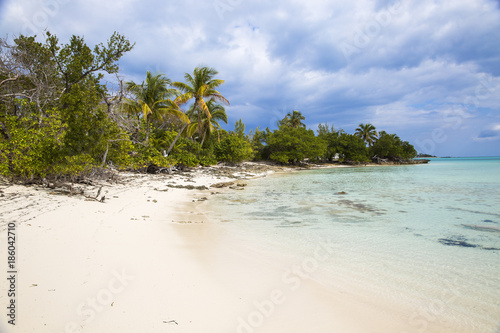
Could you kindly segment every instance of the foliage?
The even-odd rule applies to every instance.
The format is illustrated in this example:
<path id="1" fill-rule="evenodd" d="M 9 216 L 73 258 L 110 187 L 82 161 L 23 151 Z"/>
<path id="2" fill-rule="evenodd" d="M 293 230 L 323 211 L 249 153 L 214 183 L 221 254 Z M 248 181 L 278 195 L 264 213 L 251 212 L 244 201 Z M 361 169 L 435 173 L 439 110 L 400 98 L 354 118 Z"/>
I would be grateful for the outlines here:
<path id="1" fill-rule="evenodd" d="M 306 129 L 305 118 L 297 109 L 288 113 L 278 124 L 279 128 L 275 131 L 255 129 L 247 137 L 242 119 L 237 120 L 231 133 L 223 130 L 221 125 L 229 120 L 224 106 L 230 102 L 217 90 L 225 81 L 214 77 L 219 73 L 211 67 L 196 67 L 192 73 L 185 73 L 185 82 L 172 82 L 164 75 L 147 72 L 145 80 L 140 84 L 130 81 L 124 84 L 119 82 L 120 90 L 112 92 L 101 82 L 105 74 L 118 73 L 118 60 L 135 46 L 124 37 L 115 32 L 105 44 L 89 47 L 82 37 L 72 36 L 67 44 L 60 44 L 57 37 L 47 32 L 45 43 L 36 42 L 36 36 L 19 36 L 11 46 L 0 38 L 0 174 L 15 179 L 38 181 L 45 179 L 50 181 L 67 180 L 73 181 L 86 174 L 94 167 L 111 165 L 123 169 L 145 170 L 151 167 L 168 168 L 176 165 L 182 168 L 215 164 L 219 161 L 235 163 L 250 159 L 275 161 L 281 163 L 297 163 L 307 159 L 332 161 L 338 156 L 341 162 L 358 163 L 367 161 L 373 156 L 395 160 L 414 158 L 416 154 L 414 147 L 394 134 L 388 134 L 383 131 L 377 132 L 372 124 L 360 124 L 354 135 L 319 123 L 317 137 L 312 130 Z M 180 107 L 192 100 L 185 113 Z"/>
<path id="2" fill-rule="evenodd" d="M 220 131 L 222 128 L 219 121 L 221 121 L 227 124 L 227 120 L 228 122 L 226 111 L 223 105 L 217 103 L 214 99 L 210 99 L 206 104 L 209 113 L 203 113 L 201 116 L 201 124 L 195 118 L 188 128 L 189 137 L 191 136 L 201 128 L 202 134 L 202 138 L 201 143 L 202 147 L 206 139 L 210 137 L 213 133 L 217 134 L 218 139 L 220 139 Z M 194 104 L 189 113 L 190 117 L 194 115 Z"/>
<path id="3" fill-rule="evenodd" d="M 360 138 L 370 146 L 372 146 L 375 141 L 377 138 L 377 134 L 375 126 L 371 124 L 367 123 L 366 124 L 360 123 L 354 134 Z"/>
<path id="4" fill-rule="evenodd" d="M 63 81 L 65 89 L 65 93 L 69 93 L 73 85 L 90 78 L 98 81 L 104 77 L 103 71 L 109 74 L 117 73 L 119 69 L 118 61 L 123 55 L 131 50 L 134 46 L 123 36 L 114 31 L 105 47 L 102 43 L 95 46 L 93 50 L 85 44 L 83 37 L 73 35 L 70 39 L 70 43 L 60 47 L 57 37 L 47 32 L 47 44 L 59 71 L 59 75 Z"/>
<path id="5" fill-rule="evenodd" d="M 254 160 L 260 161 L 261 160 L 266 160 L 270 159 L 269 147 L 267 146 L 267 142 L 271 132 L 267 127 L 265 131 L 262 131 L 257 127 L 254 132 L 249 136 L 251 137 L 250 142 L 252 146 L 254 153 Z"/>
<path id="6" fill-rule="evenodd" d="M 156 129 L 164 122 L 166 117 L 171 116 L 175 117 L 185 123 L 189 123 L 189 118 L 180 109 L 178 105 L 170 99 L 175 96 L 176 90 L 167 87 L 172 83 L 167 77 L 161 74 L 152 75 L 148 70 L 146 76 L 146 80 L 139 85 L 132 81 L 126 82 L 126 90 L 133 94 L 133 99 L 126 99 L 124 105 L 126 112 L 130 114 L 135 114 L 139 118 L 145 119 L 145 125 L 146 131 L 145 142 L 149 142 L 150 125 L 153 120 Z"/>
<path id="7" fill-rule="evenodd" d="M 47 112 L 47 115 L 40 124 L 35 120 L 26 117 L 20 118 L 9 116 L 4 120 L 4 124 L 8 130 L 9 136 L 8 140 L 0 140 L 0 174 L 15 179 L 22 179 L 28 181 L 34 181 L 38 179 L 47 178 L 54 180 L 61 178 L 68 178 L 72 180 L 77 176 L 90 170 L 93 164 L 91 157 L 86 153 L 70 156 L 64 154 L 64 143 L 66 126 L 56 112 Z"/>
<path id="8" fill-rule="evenodd" d="M 253 156 L 253 152 L 251 144 L 244 138 L 240 137 L 236 132 L 232 134 L 227 136 L 218 143 L 215 146 L 214 150 L 217 160 L 225 162 L 235 163 L 239 163 L 245 160 L 251 159 Z"/>
<path id="9" fill-rule="evenodd" d="M 138 170 L 142 171 L 146 170 L 149 166 L 153 165 L 159 167 L 169 168 L 178 163 L 173 157 L 164 157 L 157 149 L 153 147 L 140 144 L 136 144 L 132 159 L 134 159 L 130 166 L 134 170 Z"/>
<path id="10" fill-rule="evenodd" d="M 240 138 L 243 139 L 245 138 L 245 125 L 242 120 L 241 117 L 239 120 L 235 122 L 234 129 L 234 134 Z"/>
<path id="11" fill-rule="evenodd" d="M 369 161 L 368 155 L 368 151 L 363 140 L 355 135 L 343 132 L 339 134 L 335 148 L 335 152 L 339 154 L 341 162 L 352 162 L 356 163 Z"/>
<path id="12" fill-rule="evenodd" d="M 173 82 L 172 85 L 180 90 L 182 94 L 176 98 L 176 104 L 183 104 L 194 98 L 194 103 L 192 108 L 194 117 L 195 117 L 198 124 L 197 129 L 199 140 L 203 141 L 204 126 L 201 126 L 202 122 L 206 125 L 210 124 L 211 113 L 206 101 L 211 100 L 229 105 L 229 102 L 216 88 L 223 84 L 224 80 L 214 78 L 218 73 L 214 68 L 204 67 L 196 67 L 193 72 L 193 74 L 185 73 L 184 77 L 186 82 Z M 207 122 L 203 121 L 204 116 L 209 121 Z"/>
<path id="13" fill-rule="evenodd" d="M 306 129 L 306 125 L 301 121 L 306 119 L 305 118 L 301 113 L 301 112 L 294 110 L 293 113 L 288 113 L 282 120 L 278 121 L 278 125 L 279 127 L 283 126 L 295 128 L 301 127 Z"/>
<path id="14" fill-rule="evenodd" d="M 0 118 L 3 140 L 2 158 L 7 165 L 1 169 L 3 174 L 27 180 L 50 178 L 72 177 L 88 170 L 91 166 L 107 162 L 125 165 L 131 161 L 124 150 L 131 147 L 126 143 L 127 137 L 109 117 L 104 108 L 100 104 L 107 90 L 100 82 L 104 72 L 109 73 L 117 73 L 119 58 L 133 47 L 124 37 L 116 33 L 112 35 L 106 46 L 99 44 L 93 50 L 85 44 L 83 38 L 72 36 L 69 44 L 59 45 L 57 37 L 47 32 L 46 44 L 36 42 L 34 37 L 19 36 L 12 47 L 3 45 L 1 68 L 2 76 L 9 78 L 1 82 L 0 98 L 2 106 Z"/>
<path id="15" fill-rule="evenodd" d="M 344 131 L 335 131 L 333 124 L 330 128 L 326 122 L 324 126 L 320 123 L 318 126 L 318 138 L 322 140 L 326 143 L 326 148 L 324 152 L 323 159 L 326 161 L 333 161 L 339 152 L 338 148 L 338 144 L 339 136 Z"/>
<path id="16" fill-rule="evenodd" d="M 307 158 L 312 159 L 320 159 L 324 153 L 326 147 L 325 142 L 315 136 L 313 130 L 308 130 L 302 127 L 291 127 L 283 126 L 278 130 L 276 130 L 270 134 L 267 140 L 267 143 L 270 154 L 270 159 L 281 163 L 297 163 Z"/>
<path id="17" fill-rule="evenodd" d="M 413 146 L 406 141 L 402 141 L 397 135 L 393 134 L 388 134 L 383 132 L 379 138 L 374 144 L 371 148 L 371 153 L 373 156 L 377 156 L 381 158 L 388 158 L 394 160 L 400 158 L 405 159 L 409 159 L 414 158 L 417 154 L 417 152 Z"/>

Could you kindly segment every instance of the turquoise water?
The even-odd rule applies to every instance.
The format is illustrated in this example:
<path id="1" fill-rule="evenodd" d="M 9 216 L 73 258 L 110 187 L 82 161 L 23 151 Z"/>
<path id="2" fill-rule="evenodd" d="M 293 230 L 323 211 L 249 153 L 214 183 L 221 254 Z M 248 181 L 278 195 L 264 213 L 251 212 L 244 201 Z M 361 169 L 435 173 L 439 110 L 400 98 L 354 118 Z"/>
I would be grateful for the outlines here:
<path id="1" fill-rule="evenodd" d="M 224 226 L 242 237 L 256 241 L 262 246 L 301 259 L 311 255 L 318 243 L 327 241 L 333 244 L 334 251 L 328 259 L 319 263 L 313 272 L 314 278 L 325 285 L 360 290 L 365 294 L 380 295 L 387 299 L 420 309 L 409 321 L 413 320 L 416 331 L 434 322 L 437 317 L 446 317 L 472 332 L 494 332 L 500 321 L 500 158 L 459 158 L 455 159 L 434 159 L 426 165 L 321 169 L 269 176 L 251 181 L 244 191 L 235 191 L 212 197 L 209 204 L 213 220 L 225 222 Z M 414 320 L 421 315 L 423 320 Z"/>

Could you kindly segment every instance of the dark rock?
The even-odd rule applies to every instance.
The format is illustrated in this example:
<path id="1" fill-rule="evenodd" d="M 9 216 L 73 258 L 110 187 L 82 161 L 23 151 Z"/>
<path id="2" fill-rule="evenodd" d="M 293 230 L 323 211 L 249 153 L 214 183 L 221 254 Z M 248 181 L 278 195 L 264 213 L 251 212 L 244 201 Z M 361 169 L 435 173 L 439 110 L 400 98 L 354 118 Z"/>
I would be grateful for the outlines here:
<path id="1" fill-rule="evenodd" d="M 488 247 L 484 247 L 481 249 L 487 250 L 491 250 L 496 251 L 500 250 L 500 248 Z"/>
<path id="2" fill-rule="evenodd" d="M 474 225 L 462 224 L 462 227 L 469 229 L 480 231 L 493 232 L 500 232 L 500 227 L 496 226 L 492 226 L 488 225 L 484 226 L 480 225 Z"/>
<path id="3" fill-rule="evenodd" d="M 218 188 L 222 188 L 227 187 L 235 184 L 233 183 L 235 182 L 223 182 L 219 183 L 215 183 L 211 185 L 211 187 Z"/>
<path id="4" fill-rule="evenodd" d="M 442 238 L 438 240 L 441 244 L 446 245 L 453 246 L 470 247 L 474 248 L 478 246 L 477 245 L 471 244 L 461 240 L 457 240 L 447 239 Z"/>
<path id="5" fill-rule="evenodd" d="M 192 190 L 206 190 L 209 188 L 204 185 L 199 186 L 189 185 L 176 185 L 168 184 L 166 185 L 167 187 L 176 188 Z"/>

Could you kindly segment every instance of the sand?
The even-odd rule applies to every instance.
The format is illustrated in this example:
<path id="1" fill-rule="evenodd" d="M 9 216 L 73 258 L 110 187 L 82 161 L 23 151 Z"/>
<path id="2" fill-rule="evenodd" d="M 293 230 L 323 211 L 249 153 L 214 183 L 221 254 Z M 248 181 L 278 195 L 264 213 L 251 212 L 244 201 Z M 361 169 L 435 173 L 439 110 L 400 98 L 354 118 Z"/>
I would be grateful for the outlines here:
<path id="1" fill-rule="evenodd" d="M 71 196 L 59 194 L 47 188 L 3 185 L 0 200 L 0 256 L 7 278 L 7 226 L 13 221 L 16 225 L 15 297 L 8 297 L 9 281 L 5 278 L 0 280 L 0 303 L 4 313 L 0 322 L 0 332 L 35 332 L 39 333 L 88 332 L 124 333 L 149 332 L 204 332 L 208 333 L 233 332 L 243 333 L 264 332 L 452 332 L 448 322 L 437 325 L 436 320 L 415 322 L 414 309 L 404 309 L 383 300 L 374 300 L 350 290 L 326 288 L 313 279 L 290 271 L 298 265 L 284 255 L 260 248 L 232 235 L 217 221 L 212 221 L 204 212 L 204 197 L 209 197 L 214 190 L 191 190 L 167 187 L 167 183 L 200 186 L 231 180 L 198 173 L 189 178 L 178 176 L 127 175 L 126 184 L 104 185 L 101 195 L 106 197 L 104 202 L 86 199 L 80 195 Z M 15 300 L 15 325 L 8 324 L 8 305 L 11 299 Z M 318 254 L 328 255 L 328 245 L 319 245 Z M 87 193 L 94 193 L 98 188 L 90 188 Z"/>

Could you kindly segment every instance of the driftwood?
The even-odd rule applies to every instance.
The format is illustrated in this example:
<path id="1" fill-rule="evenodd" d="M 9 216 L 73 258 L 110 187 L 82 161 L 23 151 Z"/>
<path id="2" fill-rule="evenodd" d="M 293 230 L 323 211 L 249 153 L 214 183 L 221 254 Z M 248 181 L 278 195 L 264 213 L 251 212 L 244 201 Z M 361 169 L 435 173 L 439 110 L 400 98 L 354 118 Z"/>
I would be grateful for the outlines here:
<path id="1" fill-rule="evenodd" d="M 94 200 L 103 203 L 105 202 L 105 198 L 104 194 L 99 200 L 98 198 L 102 190 L 103 186 L 101 185 L 97 192 L 98 193 L 94 196 L 87 195 L 83 194 L 85 198 L 92 200 Z"/>

